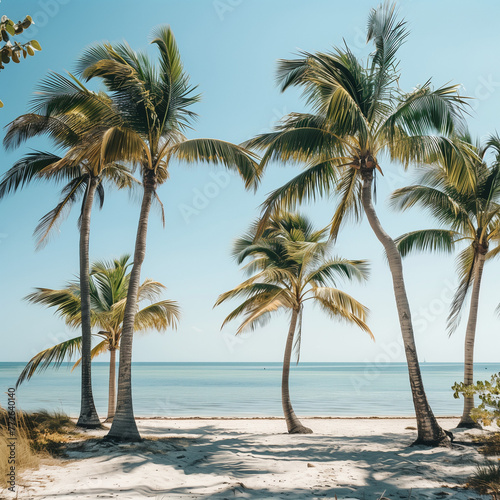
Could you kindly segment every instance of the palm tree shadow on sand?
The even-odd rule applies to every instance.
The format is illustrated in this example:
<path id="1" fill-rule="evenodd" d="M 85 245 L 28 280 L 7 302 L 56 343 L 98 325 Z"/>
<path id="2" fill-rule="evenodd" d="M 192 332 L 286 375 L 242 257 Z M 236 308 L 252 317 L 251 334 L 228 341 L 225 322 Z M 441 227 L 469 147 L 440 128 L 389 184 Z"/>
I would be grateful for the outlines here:
<path id="1" fill-rule="evenodd" d="M 146 438 L 140 443 L 115 444 L 94 438 L 66 445 L 66 458 L 79 460 L 68 466 L 68 474 L 73 474 L 72 468 L 83 460 L 93 460 L 93 481 L 83 485 L 76 491 L 73 482 L 67 486 L 80 495 L 132 495 L 161 499 L 190 498 L 319 498 L 379 498 L 383 493 L 386 498 L 424 498 L 447 494 L 445 498 L 486 498 L 458 487 L 465 480 L 464 465 L 476 463 L 473 455 L 467 456 L 466 446 L 458 444 L 452 450 L 443 448 L 411 447 L 411 434 L 392 432 L 372 436 L 380 449 L 374 449 L 365 436 L 295 435 L 273 433 L 251 434 L 237 430 L 222 430 L 213 424 L 184 429 L 159 429 L 152 425 L 141 425 L 141 431 Z M 129 488 L 126 482 L 117 489 L 116 484 L 122 484 L 120 479 L 139 471 L 143 480 Z M 300 487 L 291 488 L 286 483 L 292 475 L 301 478 Z M 408 447 L 396 447 L 393 443 L 407 443 Z"/>

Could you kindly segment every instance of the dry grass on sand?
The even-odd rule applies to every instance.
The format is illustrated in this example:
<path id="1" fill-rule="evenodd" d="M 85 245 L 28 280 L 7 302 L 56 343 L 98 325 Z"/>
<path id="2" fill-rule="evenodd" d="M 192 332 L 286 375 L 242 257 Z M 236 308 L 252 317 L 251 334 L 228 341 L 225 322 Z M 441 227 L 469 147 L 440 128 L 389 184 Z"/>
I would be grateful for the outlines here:
<path id="1" fill-rule="evenodd" d="M 5 488 L 9 486 L 8 481 L 11 464 L 15 463 L 16 476 L 27 470 L 31 471 L 38 468 L 42 462 L 47 463 L 50 458 L 63 456 L 66 446 L 71 440 L 80 440 L 86 436 L 81 434 L 69 417 L 62 413 L 42 411 L 31 413 L 26 413 L 18 411 L 9 413 L 6 409 L 0 407 L 0 488 Z"/>

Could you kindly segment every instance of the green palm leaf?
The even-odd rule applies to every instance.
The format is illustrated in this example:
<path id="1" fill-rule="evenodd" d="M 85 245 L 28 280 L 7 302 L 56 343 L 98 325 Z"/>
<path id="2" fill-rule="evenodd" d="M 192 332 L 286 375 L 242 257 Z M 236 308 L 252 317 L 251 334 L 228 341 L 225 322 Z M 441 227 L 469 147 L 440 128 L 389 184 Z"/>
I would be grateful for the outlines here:
<path id="1" fill-rule="evenodd" d="M 316 230 L 307 218 L 298 214 L 283 213 L 270 219 L 259 237 L 259 223 L 254 223 L 247 234 L 235 243 L 234 253 L 239 263 L 249 259 L 245 270 L 253 275 L 233 289 L 220 295 L 215 304 L 217 306 L 231 299 L 244 299 L 241 304 L 226 317 L 222 326 L 242 316 L 243 320 L 237 331 L 239 333 L 247 329 L 254 329 L 270 320 L 273 313 L 279 310 L 301 310 L 303 302 L 313 299 L 327 309 L 330 316 L 338 316 L 359 326 L 369 332 L 365 322 L 367 309 L 342 291 L 327 287 L 338 279 L 354 280 L 366 280 L 368 276 L 368 266 L 366 261 L 327 258 L 327 253 L 333 241 L 326 239 L 326 230 Z M 300 334 L 296 339 L 296 351 L 298 356 L 300 348 Z"/>
<path id="2" fill-rule="evenodd" d="M 244 180 L 247 188 L 257 188 L 260 176 L 259 164 L 256 161 L 257 157 L 243 148 L 224 141 L 209 139 L 194 139 L 181 142 L 171 147 L 169 153 L 176 159 L 190 163 L 204 162 L 206 163 L 221 164 L 230 169 L 238 172 Z"/>
<path id="3" fill-rule="evenodd" d="M 98 356 L 108 351 L 109 349 L 109 343 L 107 340 L 103 340 L 100 342 L 95 346 L 91 349 L 91 359 L 93 359 Z M 81 364 L 81 358 L 80 357 L 75 363 L 72 368 L 72 371 L 76 368 Z"/>
<path id="4" fill-rule="evenodd" d="M 153 330 L 162 331 L 166 330 L 168 328 L 176 329 L 180 318 L 180 309 L 175 301 L 168 300 L 164 300 L 147 306 L 139 310 L 136 315 L 134 326 L 135 331 Z"/>
<path id="5" fill-rule="evenodd" d="M 320 286 L 324 287 L 328 285 L 336 286 L 336 279 L 354 280 L 355 279 L 361 282 L 367 280 L 369 276 L 369 266 L 367 261 L 361 260 L 350 260 L 337 258 L 335 259 L 328 260 L 316 267 L 304 278 L 307 283 L 312 283 L 316 286 Z"/>
<path id="6" fill-rule="evenodd" d="M 63 362 L 71 360 L 81 349 L 81 336 L 67 340 L 41 352 L 31 358 L 19 376 L 16 384 L 16 388 L 25 381 L 30 379 L 36 373 L 41 372 L 50 367 L 53 368 L 59 368 Z"/>
<path id="7" fill-rule="evenodd" d="M 23 188 L 30 183 L 38 181 L 42 179 L 40 175 L 47 167 L 59 161 L 61 157 L 47 152 L 33 151 L 25 156 L 14 164 L 14 166 L 5 173 L 0 181 L 0 199 Z M 71 172 L 67 170 L 59 173 L 54 176 L 58 180 L 66 180 L 74 178 L 75 174 L 80 174 L 81 170 L 77 167 Z"/>
<path id="8" fill-rule="evenodd" d="M 450 253 L 454 250 L 455 244 L 460 238 L 461 234 L 454 231 L 439 229 L 432 229 L 430 230 L 422 230 L 410 232 L 398 237 L 395 241 L 401 255 L 404 257 L 412 252 L 419 251 L 432 251 Z"/>
<path id="9" fill-rule="evenodd" d="M 450 335 L 455 332 L 460 322 L 462 310 L 468 294 L 472 285 L 474 277 L 474 268 L 476 261 L 475 251 L 472 245 L 470 245 L 460 252 L 457 258 L 457 272 L 459 276 L 459 284 L 453 298 L 447 322 L 448 330 Z"/>
<path id="10" fill-rule="evenodd" d="M 100 330 L 92 335 L 103 338 L 91 351 L 91 358 L 97 357 L 111 348 L 117 348 L 123 325 L 126 299 L 130 280 L 130 255 L 125 255 L 119 258 L 108 261 L 97 261 L 92 264 L 90 277 L 91 317 L 92 327 Z M 160 283 L 151 279 L 146 281 L 140 286 L 139 302 L 145 301 L 150 303 L 137 312 L 135 326 L 136 331 L 156 330 L 163 331 L 169 328 L 176 328 L 180 317 L 180 309 L 175 301 L 165 300 L 154 302 L 166 288 Z M 79 281 L 67 283 L 66 288 L 58 290 L 39 288 L 25 298 L 31 303 L 43 305 L 55 309 L 57 315 L 64 319 L 69 326 L 76 328 L 81 325 L 81 306 Z M 52 366 L 56 368 L 65 360 L 70 360 L 81 347 L 81 337 L 77 337 L 39 353 L 31 359 L 24 369 L 19 379 L 18 384 L 30 378 L 35 373 Z M 79 359 L 73 368 L 79 365 Z"/>
<path id="11" fill-rule="evenodd" d="M 312 289 L 315 302 L 319 304 L 323 311 L 329 315 L 333 319 L 343 319 L 348 322 L 354 324 L 369 334 L 374 341 L 374 336 L 365 321 L 368 311 L 368 309 L 348 294 L 340 290 L 327 287 L 316 287 Z"/>
<path id="12" fill-rule="evenodd" d="M 43 248 L 48 242 L 50 235 L 54 233 L 59 227 L 62 222 L 78 199 L 83 196 L 87 189 L 88 181 L 88 176 L 84 175 L 73 179 L 62 189 L 62 198 L 56 207 L 43 216 L 35 229 L 34 234 L 37 249 Z"/>

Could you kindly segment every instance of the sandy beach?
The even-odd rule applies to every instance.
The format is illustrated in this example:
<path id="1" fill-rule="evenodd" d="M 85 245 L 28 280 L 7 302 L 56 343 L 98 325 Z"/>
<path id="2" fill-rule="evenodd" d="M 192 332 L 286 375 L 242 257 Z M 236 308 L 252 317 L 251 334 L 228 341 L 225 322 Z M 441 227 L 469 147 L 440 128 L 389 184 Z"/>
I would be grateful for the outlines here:
<path id="1" fill-rule="evenodd" d="M 25 472 L 20 479 L 18 498 L 31 499 L 119 498 L 124 499 L 154 498 L 158 500 L 190 499 L 277 498 L 295 499 L 328 498 L 370 500 L 384 496 L 390 499 L 406 499 L 443 498 L 461 500 L 487 498 L 463 488 L 463 482 L 484 459 L 469 443 L 474 435 L 485 431 L 471 430 L 454 431 L 456 443 L 453 449 L 416 447 L 409 446 L 416 435 L 413 418 L 303 418 L 303 423 L 315 430 L 313 435 L 287 435 L 283 419 L 142 419 L 138 421 L 140 432 L 145 439 L 142 443 L 116 445 L 92 439 L 69 444 L 66 459 L 46 461 L 38 470 Z M 459 418 L 441 418 L 440 423 L 445 429 L 454 429 Z M 106 431 L 88 431 L 94 436 L 104 435 Z M 4 491 L 1 498 L 9 498 Z"/>

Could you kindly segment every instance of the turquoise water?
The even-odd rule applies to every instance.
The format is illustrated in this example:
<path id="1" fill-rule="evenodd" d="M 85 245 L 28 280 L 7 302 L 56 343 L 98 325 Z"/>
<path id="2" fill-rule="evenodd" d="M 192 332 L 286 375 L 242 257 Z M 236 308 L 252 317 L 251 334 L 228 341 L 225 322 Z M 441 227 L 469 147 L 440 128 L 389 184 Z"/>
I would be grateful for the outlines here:
<path id="1" fill-rule="evenodd" d="M 133 378 L 134 409 L 137 416 L 281 416 L 280 386 L 281 382 L 281 363 L 133 363 Z M 390 416 L 411 415 L 413 411 L 406 366 L 403 362 L 377 365 L 366 363 L 301 363 L 291 369 L 291 394 L 296 413 L 300 415 L 335 416 Z M 80 400 L 79 371 L 70 372 L 70 363 L 57 370 L 49 370 L 24 383 L 17 391 L 17 406 L 26 410 L 42 409 L 63 411 L 72 416 L 78 415 Z M 454 399 L 450 387 L 462 378 L 462 365 L 458 363 L 423 363 L 422 370 L 428 399 L 436 415 L 461 415 L 462 401 Z M 96 362 L 93 366 L 94 394 L 99 415 L 105 415 L 107 406 L 108 364 Z M 7 398 L 5 393 L 15 382 L 24 365 L 20 363 L 0 363 L 1 406 L 6 406 Z M 493 373 L 500 371 L 500 364 L 478 364 L 475 370 L 475 379 L 485 380 Z"/>

